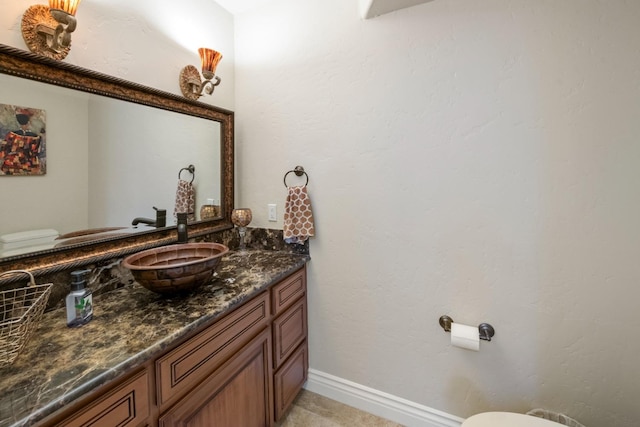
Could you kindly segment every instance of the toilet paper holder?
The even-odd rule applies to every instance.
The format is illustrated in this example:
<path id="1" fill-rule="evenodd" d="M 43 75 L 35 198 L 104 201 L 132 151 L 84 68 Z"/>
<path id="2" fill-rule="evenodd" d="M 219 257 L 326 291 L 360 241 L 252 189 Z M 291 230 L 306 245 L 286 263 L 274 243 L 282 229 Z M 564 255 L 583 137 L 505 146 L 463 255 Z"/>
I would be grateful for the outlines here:
<path id="1" fill-rule="evenodd" d="M 479 334 L 479 339 L 487 341 L 491 341 L 491 339 L 495 334 L 495 330 L 490 324 L 486 323 L 482 323 L 478 326 Z M 440 316 L 439 322 L 440 326 L 447 332 L 451 332 L 451 324 L 454 323 L 453 319 L 446 315 Z"/>

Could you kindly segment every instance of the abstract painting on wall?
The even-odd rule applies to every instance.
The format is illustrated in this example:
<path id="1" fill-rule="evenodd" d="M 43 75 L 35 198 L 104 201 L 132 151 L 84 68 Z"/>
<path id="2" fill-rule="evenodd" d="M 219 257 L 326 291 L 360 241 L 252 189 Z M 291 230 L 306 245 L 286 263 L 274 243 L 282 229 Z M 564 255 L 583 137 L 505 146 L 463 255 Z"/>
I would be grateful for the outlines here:
<path id="1" fill-rule="evenodd" d="M 46 115 L 45 110 L 17 106 L 5 104 L 0 104 L 0 176 L 31 175 L 44 175 L 46 171 Z"/>

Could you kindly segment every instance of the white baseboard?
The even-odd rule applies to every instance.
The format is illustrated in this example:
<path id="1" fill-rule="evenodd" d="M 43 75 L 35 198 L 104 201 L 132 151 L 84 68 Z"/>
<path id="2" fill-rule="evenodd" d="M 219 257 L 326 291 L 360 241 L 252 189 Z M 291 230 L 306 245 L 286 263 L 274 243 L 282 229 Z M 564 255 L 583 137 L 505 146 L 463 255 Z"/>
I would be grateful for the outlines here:
<path id="1" fill-rule="evenodd" d="M 309 368 L 308 380 L 305 389 L 356 408 L 384 418 L 408 427 L 460 427 L 464 419 L 370 388 L 335 376 Z"/>

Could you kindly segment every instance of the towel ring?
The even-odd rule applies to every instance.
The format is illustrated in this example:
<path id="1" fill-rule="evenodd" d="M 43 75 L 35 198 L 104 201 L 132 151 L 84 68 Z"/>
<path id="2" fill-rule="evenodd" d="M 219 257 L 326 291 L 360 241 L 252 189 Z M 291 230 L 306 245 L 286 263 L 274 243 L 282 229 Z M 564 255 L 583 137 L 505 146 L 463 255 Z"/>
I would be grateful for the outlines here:
<path id="1" fill-rule="evenodd" d="M 192 164 L 188 166 L 188 167 L 180 169 L 178 176 L 179 180 L 181 179 L 181 175 L 182 171 L 186 171 L 185 170 L 191 173 L 192 174 L 192 178 L 190 182 L 191 183 L 193 183 L 195 176 L 195 168 Z"/>
<path id="2" fill-rule="evenodd" d="M 307 185 L 309 181 L 309 177 L 302 166 L 297 166 L 292 170 L 288 171 L 284 176 L 284 186 L 288 188 L 286 181 L 287 176 L 291 173 L 295 173 L 295 175 L 301 177 L 299 176 L 305 175 L 306 179 L 305 186 Z"/>

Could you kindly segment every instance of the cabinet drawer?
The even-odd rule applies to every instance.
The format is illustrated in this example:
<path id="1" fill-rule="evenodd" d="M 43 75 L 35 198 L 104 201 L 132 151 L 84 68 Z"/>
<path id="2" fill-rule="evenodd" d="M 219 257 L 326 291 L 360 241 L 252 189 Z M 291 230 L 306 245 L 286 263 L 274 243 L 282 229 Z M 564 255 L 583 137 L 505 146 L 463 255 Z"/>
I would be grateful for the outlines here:
<path id="1" fill-rule="evenodd" d="M 198 382 L 207 376 L 231 356 L 269 323 L 269 294 L 265 292 L 218 321 L 193 338 L 156 361 L 158 404 L 163 404 L 185 392 L 194 388 Z"/>
<path id="2" fill-rule="evenodd" d="M 280 420 L 296 397 L 307 379 L 308 371 L 308 361 L 307 344 L 305 340 L 276 373 L 274 376 L 274 389 L 275 417 L 276 421 Z"/>
<path id="3" fill-rule="evenodd" d="M 149 387 L 149 373 L 145 370 L 101 397 L 96 401 L 91 403 L 84 409 L 69 419 L 57 425 L 67 427 L 111 427 L 115 426 L 128 427 L 138 426 L 149 416 L 150 410 Z"/>
<path id="4" fill-rule="evenodd" d="M 306 278 L 305 269 L 304 267 L 283 280 L 272 288 L 273 302 L 273 314 L 277 315 L 285 310 L 295 302 L 300 297 L 306 293 Z"/>
<path id="5" fill-rule="evenodd" d="M 273 324 L 274 346 L 274 368 L 277 369 L 281 364 L 296 348 L 307 337 L 307 317 L 306 298 L 301 298 L 295 302 L 292 306 L 274 320 Z"/>

